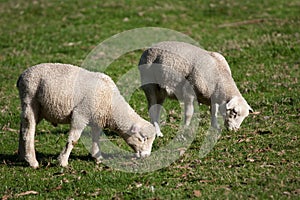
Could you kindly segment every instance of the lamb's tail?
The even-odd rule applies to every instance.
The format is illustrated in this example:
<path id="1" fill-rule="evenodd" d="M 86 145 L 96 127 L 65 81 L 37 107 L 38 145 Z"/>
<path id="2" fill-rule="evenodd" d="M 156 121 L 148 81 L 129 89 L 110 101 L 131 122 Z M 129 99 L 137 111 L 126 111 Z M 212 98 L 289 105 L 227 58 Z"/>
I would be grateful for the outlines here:
<path id="1" fill-rule="evenodd" d="M 155 63 L 154 62 L 157 56 L 156 53 L 157 55 L 156 51 L 152 51 L 154 50 L 150 48 L 150 49 L 145 50 L 142 55 L 141 57 L 138 65 L 140 66 L 142 65 Z"/>
<path id="2" fill-rule="evenodd" d="M 18 88 L 19 88 L 21 79 L 22 79 L 22 75 L 20 75 L 17 81 L 16 86 Z"/>

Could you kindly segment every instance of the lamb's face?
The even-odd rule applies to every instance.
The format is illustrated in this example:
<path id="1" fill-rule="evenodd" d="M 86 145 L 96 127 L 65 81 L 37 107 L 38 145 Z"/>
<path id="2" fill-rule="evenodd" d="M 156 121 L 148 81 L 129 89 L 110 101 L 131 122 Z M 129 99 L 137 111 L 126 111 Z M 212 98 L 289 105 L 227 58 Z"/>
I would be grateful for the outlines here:
<path id="1" fill-rule="evenodd" d="M 224 123 L 225 127 L 229 129 L 231 132 L 231 130 L 236 131 L 240 128 L 240 126 L 244 119 L 248 116 L 250 112 L 253 112 L 251 108 L 247 103 L 242 97 L 234 97 L 233 99 L 229 101 L 226 105 L 226 114 Z"/>
<path id="2" fill-rule="evenodd" d="M 155 138 L 156 133 L 155 128 L 152 124 L 149 123 L 149 124 L 143 127 L 141 127 L 137 125 L 133 125 L 133 126 L 129 132 L 128 135 L 130 136 L 125 139 L 128 145 L 136 152 L 136 156 L 139 157 L 145 157 L 150 156 L 152 148 L 152 145 Z"/>

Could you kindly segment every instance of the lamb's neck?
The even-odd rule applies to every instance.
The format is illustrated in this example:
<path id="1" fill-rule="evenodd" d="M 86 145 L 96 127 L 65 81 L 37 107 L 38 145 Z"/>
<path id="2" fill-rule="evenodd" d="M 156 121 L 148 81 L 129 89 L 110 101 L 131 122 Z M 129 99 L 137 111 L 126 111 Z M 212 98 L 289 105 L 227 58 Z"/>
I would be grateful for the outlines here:
<path id="1" fill-rule="evenodd" d="M 218 83 L 217 89 L 215 92 L 215 99 L 217 99 L 218 103 L 222 103 L 227 102 L 233 98 L 235 96 L 241 96 L 241 94 L 238 89 L 232 77 L 228 77 L 230 78 L 224 79 L 219 85 Z"/>
<path id="2" fill-rule="evenodd" d="M 133 124 L 138 121 L 139 116 L 137 114 L 124 99 L 122 96 L 118 101 L 115 102 L 118 102 L 114 104 L 113 109 L 112 117 L 114 122 L 115 128 L 123 133 L 127 133 L 131 129 Z"/>

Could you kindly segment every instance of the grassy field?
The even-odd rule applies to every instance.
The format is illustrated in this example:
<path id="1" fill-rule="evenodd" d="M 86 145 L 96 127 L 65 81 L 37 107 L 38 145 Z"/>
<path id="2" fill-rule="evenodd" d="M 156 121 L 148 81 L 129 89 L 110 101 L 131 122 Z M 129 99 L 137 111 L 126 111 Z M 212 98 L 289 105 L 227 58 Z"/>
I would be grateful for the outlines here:
<path id="1" fill-rule="evenodd" d="M 231 0 L 175 1 L 168 0 L 162 1 L 119 0 L 101 1 L 50 1 L 0 0 L 0 172 L 0 198 L 5 199 L 15 198 L 50 199 L 85 199 L 89 198 L 110 199 L 186 199 L 190 198 L 213 199 L 300 199 L 300 133 L 299 129 L 300 107 L 299 67 L 300 63 L 300 2 L 296 0 L 235 1 Z M 145 173 L 126 173 L 104 165 L 97 165 L 90 157 L 88 152 L 81 143 L 73 149 L 68 168 L 58 167 L 56 158 L 66 142 L 68 126 L 54 127 L 43 121 L 38 127 L 36 135 L 36 149 L 41 167 L 35 171 L 17 160 L 20 106 L 16 85 L 19 74 L 28 67 L 43 62 L 56 62 L 69 63 L 80 66 L 90 51 L 102 41 L 122 31 L 144 27 L 161 27 L 175 30 L 186 34 L 198 42 L 204 49 L 221 52 L 227 59 L 238 87 L 253 109 L 258 113 L 247 118 L 238 132 L 234 133 L 224 131 L 211 152 L 204 158 L 199 158 L 199 151 L 203 138 L 200 132 L 187 151 L 176 161 L 169 166 L 153 172 Z M 153 151 L 157 151 L 171 140 L 181 117 L 176 111 L 178 104 L 169 100 L 166 104 L 166 120 L 162 129 L 165 137 L 155 141 Z M 136 51 L 123 56 L 113 63 L 106 72 L 116 81 L 128 70 L 136 67 L 142 51 Z M 129 102 L 141 116 L 148 119 L 145 97 L 141 91 L 137 91 Z M 203 107 L 200 124 L 205 127 L 209 124 L 208 108 Z M 122 147 L 127 148 L 119 137 L 112 133 L 108 136 Z"/>

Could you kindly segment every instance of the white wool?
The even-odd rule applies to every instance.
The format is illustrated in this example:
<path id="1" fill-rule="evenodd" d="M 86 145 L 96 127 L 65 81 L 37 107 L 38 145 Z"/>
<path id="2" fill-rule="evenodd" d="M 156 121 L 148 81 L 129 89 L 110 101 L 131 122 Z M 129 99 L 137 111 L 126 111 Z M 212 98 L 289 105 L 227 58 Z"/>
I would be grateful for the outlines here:
<path id="1" fill-rule="evenodd" d="M 138 156 L 145 156 L 150 155 L 152 145 L 155 135 L 155 130 L 153 125 L 142 118 L 136 113 L 124 99 L 113 81 L 106 75 L 101 73 L 91 72 L 81 68 L 72 65 L 55 63 L 47 63 L 34 66 L 28 69 L 21 74 L 17 84 L 21 101 L 22 110 L 19 149 L 20 157 L 25 159 L 34 168 L 38 167 L 38 162 L 36 161 L 34 147 L 34 137 L 35 127 L 43 118 L 53 124 L 71 124 L 68 142 L 65 148 L 61 153 L 59 159 L 62 166 L 68 165 L 68 158 L 73 146 L 78 140 L 84 128 L 88 125 L 92 126 L 93 142 L 92 155 L 100 159 L 99 144 L 97 139 L 100 132 L 101 128 L 107 127 L 119 133 L 125 140 L 136 152 Z"/>
<path id="2" fill-rule="evenodd" d="M 193 103 L 194 99 L 203 104 L 211 106 L 211 122 L 213 127 L 219 128 L 217 121 L 217 112 L 220 111 L 225 121 L 225 125 L 230 129 L 238 129 L 242 121 L 249 113 L 250 107 L 244 99 L 238 89 L 231 75 L 231 71 L 228 64 L 223 56 L 219 53 L 207 51 L 187 43 L 169 41 L 156 44 L 144 51 L 140 59 L 139 66 L 142 84 L 142 88 L 146 95 L 148 102 L 148 106 L 151 119 L 157 130 L 157 135 L 163 136 L 158 127 L 159 114 L 161 105 L 166 97 L 174 97 L 185 102 L 185 124 L 189 125 L 193 112 Z M 240 109 L 238 120 L 231 119 L 232 115 L 231 110 L 235 111 Z M 226 110 L 226 104 L 233 100 L 235 106 Z"/>

